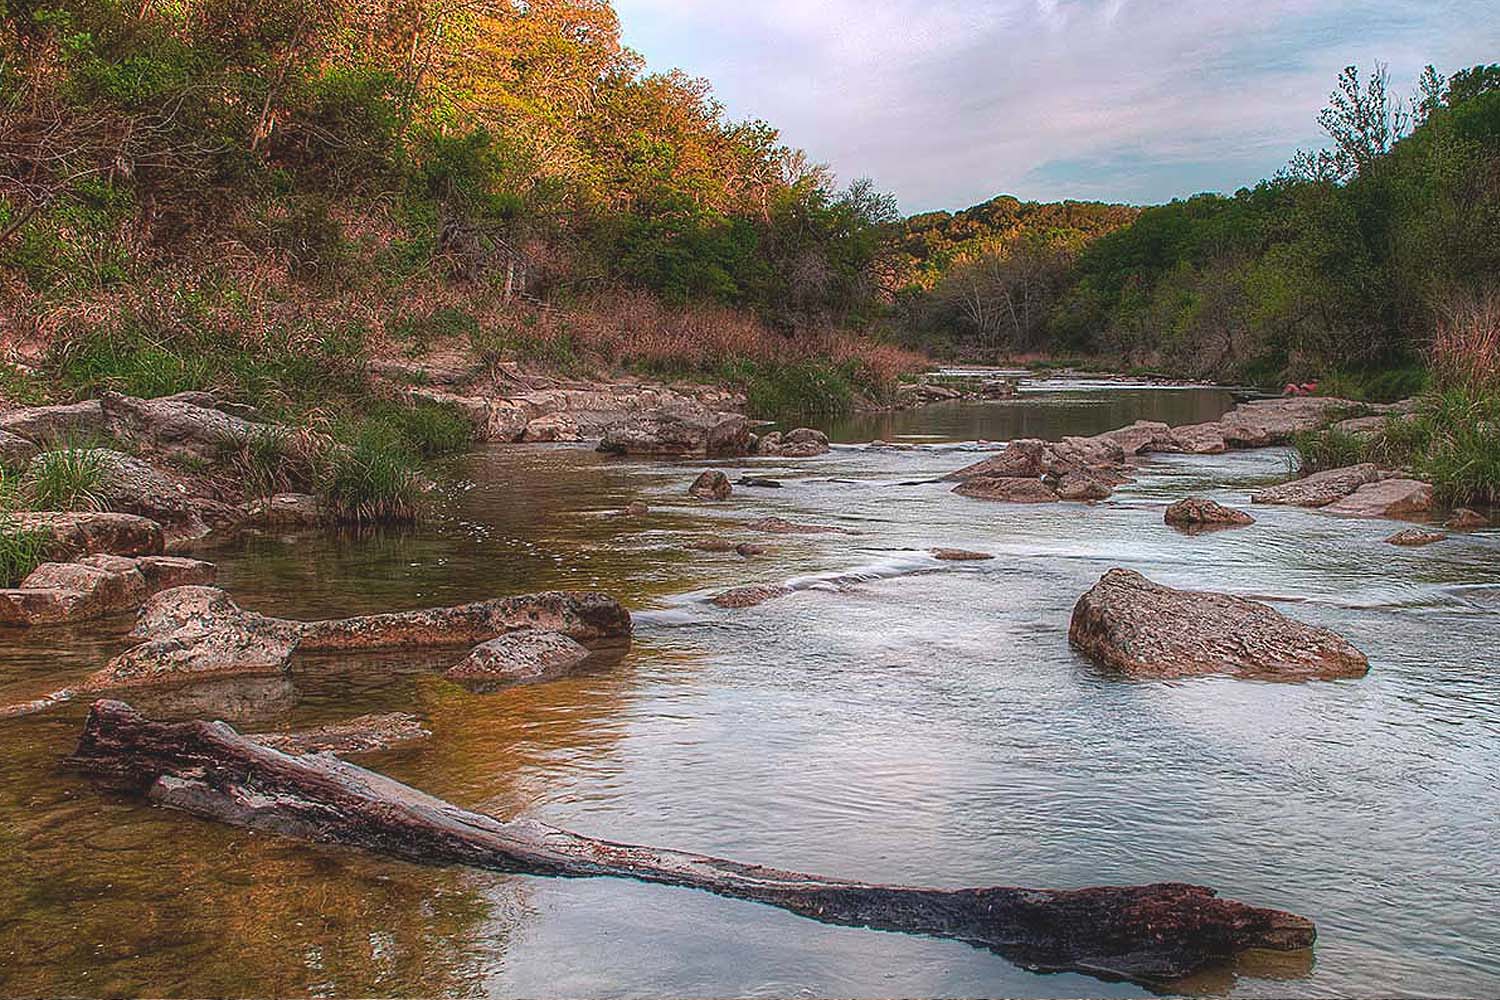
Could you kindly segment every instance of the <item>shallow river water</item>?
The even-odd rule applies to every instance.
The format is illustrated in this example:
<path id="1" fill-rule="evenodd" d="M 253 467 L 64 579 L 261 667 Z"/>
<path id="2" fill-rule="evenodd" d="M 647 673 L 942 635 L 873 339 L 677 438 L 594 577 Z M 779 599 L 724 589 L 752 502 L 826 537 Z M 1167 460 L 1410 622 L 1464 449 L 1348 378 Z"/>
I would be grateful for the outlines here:
<path id="1" fill-rule="evenodd" d="M 1286 475 L 1290 455 L 1277 448 L 1215 457 L 1153 457 L 1135 482 L 1098 507 L 997 505 L 960 498 L 928 480 L 977 459 L 975 441 L 1097 432 L 1144 417 L 1180 423 L 1214 418 L 1231 404 L 1226 393 L 1057 383 L 1013 401 L 859 417 L 829 427 L 841 446 L 824 458 L 719 463 L 783 480 L 784 490 L 741 488 L 722 505 L 688 502 L 685 485 L 704 465 L 611 460 L 580 447 L 493 448 L 453 463 L 458 480 L 441 519 L 414 533 L 266 538 L 218 555 L 222 583 L 246 608 L 307 618 L 436 605 L 552 588 L 608 590 L 637 612 L 637 639 L 625 659 L 571 680 L 480 696 L 441 679 L 453 655 L 301 660 L 289 680 L 243 680 L 130 698 L 153 715 L 222 716 L 246 731 L 300 727 L 377 711 L 414 711 L 436 734 L 428 745 L 359 761 L 459 804 L 508 817 L 525 814 L 590 834 L 859 879 L 951 886 L 1009 884 L 1057 887 L 1181 880 L 1313 918 L 1321 935 L 1312 956 L 1255 957 L 1175 986 L 1191 994 L 1500 994 L 1500 535 L 1489 531 L 1410 551 L 1383 544 L 1398 525 L 1266 508 L 1253 528 L 1187 538 L 1160 523 L 1163 505 L 1192 491 L 1244 506 L 1250 487 Z M 821 925 L 769 907 L 619 880 L 566 881 L 429 868 L 235 830 L 100 794 L 59 766 L 76 738 L 86 706 L 0 723 L 0 994 L 611 996 L 1139 995 L 1142 988 L 1071 975 L 1037 975 L 959 943 Z M 1291 615 L 1340 630 L 1370 655 L 1371 674 L 1359 681 L 1285 686 L 1223 679 L 1132 683 L 1099 671 L 1068 648 L 1066 629 L 1075 599 L 1112 566 L 1135 568 L 1164 583 L 1258 595 Z M 79 678 L 123 646 L 129 618 L 74 630 L 0 633 L 0 701 L 10 702 Z M 750 540 L 743 523 L 768 515 L 844 527 L 850 534 L 760 538 L 772 551 L 753 560 L 685 550 L 684 542 L 713 535 Z M 792 581 L 796 594 L 746 611 L 717 610 L 702 599 L 732 585 Z M 940 564 L 922 551 L 938 545 L 996 553 L 991 563 Z M 643 519 L 610 516 L 635 499 L 653 507 Z M 875 438 L 919 445 L 910 451 L 862 448 Z"/>

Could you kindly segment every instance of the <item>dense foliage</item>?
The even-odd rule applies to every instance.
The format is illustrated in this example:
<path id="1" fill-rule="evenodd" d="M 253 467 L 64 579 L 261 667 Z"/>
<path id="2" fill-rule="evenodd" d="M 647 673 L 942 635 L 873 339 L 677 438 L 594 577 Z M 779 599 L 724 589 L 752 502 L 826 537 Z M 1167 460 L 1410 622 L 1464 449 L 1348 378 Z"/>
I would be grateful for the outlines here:
<path id="1" fill-rule="evenodd" d="M 862 182 L 837 191 L 828 173 L 783 145 L 768 124 L 727 121 L 705 83 L 679 74 L 643 75 L 641 58 L 621 45 L 616 17 L 607 0 L 375 0 L 214 0 L 189 4 L 166 0 L 8 0 L 0 5 L 0 266 L 10 287 L 74 297 L 138 283 L 165 265 L 224 265 L 240 292 L 257 263 L 271 262 L 311 287 L 441 277 L 559 300 L 603 287 L 633 284 L 675 303 L 702 301 L 751 308 L 782 329 L 861 319 L 873 310 L 885 227 L 896 219 L 893 202 Z M 11 312 L 8 323 L 35 321 Z"/>

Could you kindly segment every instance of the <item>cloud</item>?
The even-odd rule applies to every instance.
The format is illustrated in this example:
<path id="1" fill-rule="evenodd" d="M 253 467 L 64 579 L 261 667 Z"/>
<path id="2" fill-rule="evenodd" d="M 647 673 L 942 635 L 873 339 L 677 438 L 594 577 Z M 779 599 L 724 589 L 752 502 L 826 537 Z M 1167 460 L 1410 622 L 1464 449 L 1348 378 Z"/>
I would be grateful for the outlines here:
<path id="1" fill-rule="evenodd" d="M 1444 69 L 1494 58 L 1500 35 L 1491 0 L 1434 0 L 1399 6 L 1379 0 L 1262 0 L 1254 5 L 1195 0 L 771 0 L 743 3 L 708 0 L 616 0 L 628 39 L 656 69 L 677 66 L 710 79 L 733 115 L 766 119 L 781 128 L 787 140 L 830 164 L 844 177 L 871 176 L 911 210 L 968 205 L 1002 190 L 1037 198 L 1076 196 L 1152 202 L 1203 189 L 1231 190 L 1273 172 L 1299 146 L 1320 142 L 1314 118 L 1341 66 L 1387 60 L 1403 88 L 1429 60 Z"/>

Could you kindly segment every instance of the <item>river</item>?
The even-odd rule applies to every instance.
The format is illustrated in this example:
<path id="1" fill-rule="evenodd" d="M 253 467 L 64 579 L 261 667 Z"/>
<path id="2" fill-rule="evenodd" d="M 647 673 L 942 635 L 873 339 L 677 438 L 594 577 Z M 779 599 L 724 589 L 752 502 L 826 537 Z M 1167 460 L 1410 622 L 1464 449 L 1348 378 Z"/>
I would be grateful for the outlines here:
<path id="1" fill-rule="evenodd" d="M 215 557 L 223 585 L 246 608 L 307 618 L 434 605 L 554 588 L 607 590 L 637 612 L 637 640 L 624 660 L 559 683 L 475 695 L 439 676 L 454 655 L 300 659 L 290 679 L 233 681 L 130 698 L 153 715 L 222 716 L 245 730 L 298 727 L 379 711 L 414 711 L 436 733 L 429 745 L 359 761 L 461 805 L 507 817 L 527 814 L 583 833 L 858 879 L 953 886 L 1011 884 L 1056 888 L 1169 880 L 1205 883 L 1236 899 L 1310 916 L 1321 934 L 1313 956 L 1256 956 L 1178 985 L 1181 992 L 1242 995 L 1500 994 L 1500 533 L 1475 533 L 1415 551 L 1385 545 L 1396 524 L 1259 508 L 1256 527 L 1188 538 L 1161 524 L 1162 506 L 1192 492 L 1245 507 L 1249 488 L 1287 474 L 1291 455 L 1275 448 L 1213 457 L 1156 456 L 1104 505 L 1005 506 L 964 499 L 927 480 L 975 460 L 976 441 L 1100 432 L 1143 417 L 1180 423 L 1217 418 L 1232 402 L 1225 392 L 1053 381 L 1010 401 L 854 417 L 826 425 L 839 447 L 815 460 L 748 459 L 716 466 L 781 479 L 784 489 L 741 488 L 721 505 L 687 500 L 686 485 L 706 465 L 616 460 L 577 446 L 494 447 L 456 461 L 440 516 L 417 532 L 261 538 Z M 0 993 L 116 995 L 788 996 L 1139 995 L 1141 988 L 1070 974 L 1040 976 L 960 943 L 821 925 L 769 907 L 612 879 L 571 881 L 434 869 L 232 829 L 100 794 L 59 766 L 79 732 L 85 705 L 0 724 Z M 1359 681 L 1284 686 L 1220 678 L 1132 683 L 1101 672 L 1068 648 L 1066 629 L 1075 599 L 1112 566 L 1134 568 L 1163 583 L 1260 596 L 1290 615 L 1340 631 L 1370 655 L 1371 674 Z M 123 646 L 129 620 L 0 636 L 0 702 L 79 679 Z M 750 540 L 742 524 L 769 515 L 842 527 L 850 534 L 759 538 L 771 551 L 750 561 L 683 547 L 708 535 Z M 702 599 L 730 586 L 792 582 L 797 593 L 750 610 L 719 610 Z M 924 554 L 932 545 L 986 550 L 994 562 L 949 565 Z M 613 516 L 636 499 L 653 507 L 645 518 Z M 874 438 L 917 446 L 905 451 L 863 447 Z"/>

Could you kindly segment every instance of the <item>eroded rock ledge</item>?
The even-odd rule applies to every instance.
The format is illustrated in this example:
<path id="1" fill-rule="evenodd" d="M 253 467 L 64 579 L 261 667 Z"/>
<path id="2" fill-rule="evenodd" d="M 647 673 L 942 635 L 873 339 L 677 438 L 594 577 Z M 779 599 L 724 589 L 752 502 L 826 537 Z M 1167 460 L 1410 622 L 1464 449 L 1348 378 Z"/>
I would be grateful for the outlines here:
<path id="1" fill-rule="evenodd" d="M 768 904 L 825 923 L 951 938 L 989 949 L 1033 969 L 1078 971 L 1101 977 L 1164 984 L 1254 948 L 1294 951 L 1311 947 L 1316 937 L 1313 923 L 1299 916 L 1224 899 L 1205 887 L 1177 884 L 1059 890 L 1006 887 L 938 889 L 858 883 L 669 850 L 597 840 L 530 820 L 505 821 L 466 810 L 329 755 L 287 756 L 239 735 L 223 722 L 156 723 L 118 702 L 100 701 L 91 711 L 71 764 L 108 786 L 214 821 L 315 842 L 342 844 L 425 864 L 458 865 L 545 876 L 631 878 Z"/>

